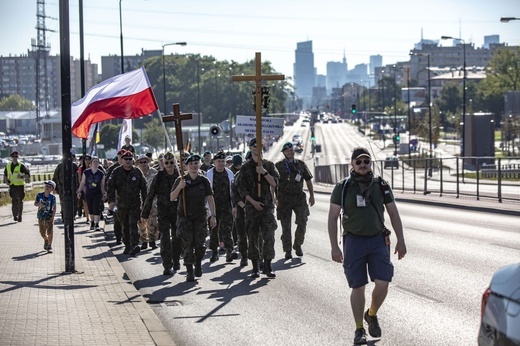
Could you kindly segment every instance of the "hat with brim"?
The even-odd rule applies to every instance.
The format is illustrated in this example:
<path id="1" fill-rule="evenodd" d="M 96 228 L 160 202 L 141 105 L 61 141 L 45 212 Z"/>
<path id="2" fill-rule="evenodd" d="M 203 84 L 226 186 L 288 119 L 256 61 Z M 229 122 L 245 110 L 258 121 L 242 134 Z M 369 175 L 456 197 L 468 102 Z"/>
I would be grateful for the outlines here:
<path id="1" fill-rule="evenodd" d="M 256 138 L 254 138 L 250 140 L 248 144 L 249 147 L 254 146 L 255 146 L 257 142 Z"/>
<path id="2" fill-rule="evenodd" d="M 56 187 L 56 183 L 54 181 L 50 180 L 46 181 L 45 180 L 44 184 L 47 185 L 51 186 L 54 190 Z"/>
<path id="3" fill-rule="evenodd" d="M 221 159 L 225 159 L 226 157 L 225 153 L 221 150 L 220 150 L 213 156 L 213 160 Z"/>
<path id="4" fill-rule="evenodd" d="M 120 156 L 122 157 L 120 158 L 126 158 L 130 157 L 133 158 L 133 153 L 131 151 L 125 150 L 126 151 L 122 152 Z"/>
<path id="5" fill-rule="evenodd" d="M 367 148 L 362 147 L 358 147 L 354 149 L 351 158 L 352 160 L 356 159 L 360 157 L 367 156 L 365 157 L 371 158 L 370 152 L 369 152 Z"/>
<path id="6" fill-rule="evenodd" d="M 144 160 L 146 160 L 148 163 L 151 162 L 151 158 L 144 154 L 140 154 L 142 155 L 139 155 L 137 161 Z"/>
<path id="7" fill-rule="evenodd" d="M 18 157 L 19 155 L 20 154 L 16 151 L 13 151 L 10 155 L 10 157 Z"/>

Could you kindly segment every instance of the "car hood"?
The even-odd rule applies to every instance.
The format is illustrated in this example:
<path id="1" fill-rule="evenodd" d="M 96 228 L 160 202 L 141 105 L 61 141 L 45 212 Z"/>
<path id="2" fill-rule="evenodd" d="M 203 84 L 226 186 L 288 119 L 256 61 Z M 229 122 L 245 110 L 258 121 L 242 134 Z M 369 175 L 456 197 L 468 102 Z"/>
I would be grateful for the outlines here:
<path id="1" fill-rule="evenodd" d="M 518 302 L 520 302 L 520 263 L 516 263 L 502 268 L 496 271 L 491 281 L 490 287 L 491 291 L 495 293 L 509 298 Z"/>

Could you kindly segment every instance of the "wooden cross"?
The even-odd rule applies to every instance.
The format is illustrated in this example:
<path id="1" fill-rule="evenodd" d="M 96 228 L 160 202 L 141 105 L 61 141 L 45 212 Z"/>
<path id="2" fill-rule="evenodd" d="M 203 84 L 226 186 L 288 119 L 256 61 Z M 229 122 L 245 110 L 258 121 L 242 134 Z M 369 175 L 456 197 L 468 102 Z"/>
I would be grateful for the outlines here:
<path id="1" fill-rule="evenodd" d="M 175 122 L 175 129 L 177 146 L 180 154 L 180 170 L 179 174 L 182 180 L 183 179 L 184 173 L 184 165 L 183 158 L 184 150 L 182 134 L 182 130 L 181 121 L 186 120 L 192 119 L 192 113 L 181 113 L 179 104 L 175 103 L 173 106 L 173 116 L 163 116 L 162 119 L 164 123 L 169 122 Z M 185 191 L 183 188 L 183 201 L 184 213 L 186 217 L 187 215 L 186 208 Z"/>
<path id="2" fill-rule="evenodd" d="M 286 76 L 282 75 L 262 75 L 261 70 L 261 52 L 256 52 L 255 56 L 256 68 L 256 75 L 246 75 L 232 76 L 232 81 L 255 81 L 256 85 L 255 93 L 256 99 L 256 139 L 258 150 L 258 157 L 259 155 L 258 165 L 262 165 L 262 96 L 262 86 L 261 84 L 263 80 L 284 80 Z M 260 196 L 261 187 L 260 183 L 262 175 L 258 174 L 258 195 Z"/>

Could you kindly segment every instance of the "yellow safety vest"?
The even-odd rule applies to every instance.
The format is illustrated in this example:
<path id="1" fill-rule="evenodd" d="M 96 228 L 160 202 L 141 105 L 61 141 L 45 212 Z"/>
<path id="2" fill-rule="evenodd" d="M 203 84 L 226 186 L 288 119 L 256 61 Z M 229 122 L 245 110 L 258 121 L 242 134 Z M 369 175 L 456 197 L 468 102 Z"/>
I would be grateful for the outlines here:
<path id="1" fill-rule="evenodd" d="M 11 186 L 12 185 L 19 186 L 23 186 L 25 183 L 24 175 L 22 175 L 21 174 L 21 168 L 22 164 L 18 163 L 16 167 L 14 168 L 14 172 L 12 172 L 12 162 L 11 162 L 7 164 L 7 166 L 8 180 Z M 23 178 L 19 178 L 20 174 Z"/>

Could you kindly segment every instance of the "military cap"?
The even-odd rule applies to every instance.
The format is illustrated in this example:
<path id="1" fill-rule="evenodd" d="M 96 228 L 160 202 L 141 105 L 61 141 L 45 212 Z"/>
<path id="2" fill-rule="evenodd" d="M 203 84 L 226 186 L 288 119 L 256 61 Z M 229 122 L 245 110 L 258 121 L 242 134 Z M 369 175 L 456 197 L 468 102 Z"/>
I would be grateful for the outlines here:
<path id="1" fill-rule="evenodd" d="M 222 150 L 220 150 L 213 156 L 213 160 L 221 159 L 225 159 L 226 157 L 226 156 Z"/>
<path id="2" fill-rule="evenodd" d="M 193 154 L 189 156 L 185 159 L 185 164 L 189 164 L 187 163 L 195 161 L 200 161 L 201 159 L 201 157 L 200 156 L 196 154 Z"/>
<path id="3" fill-rule="evenodd" d="M 285 143 L 284 143 L 282 147 L 281 152 L 284 152 L 286 149 L 293 148 L 293 144 L 291 142 L 287 142 Z"/>
<path id="4" fill-rule="evenodd" d="M 131 151 L 125 150 L 121 153 L 121 157 L 123 158 L 132 157 L 133 159 L 133 153 Z"/>
<path id="5" fill-rule="evenodd" d="M 256 146 L 257 141 L 256 138 L 251 139 L 248 143 L 249 148 L 251 146 Z"/>
<path id="6" fill-rule="evenodd" d="M 249 160 L 252 156 L 252 151 L 250 150 L 246 153 L 245 158 L 247 160 Z"/>
<path id="7" fill-rule="evenodd" d="M 163 157 L 166 160 L 174 159 L 174 154 L 172 152 L 168 152 L 164 154 Z"/>
<path id="8" fill-rule="evenodd" d="M 10 157 L 18 157 L 19 155 L 18 151 L 13 151 L 10 155 Z"/>
<path id="9" fill-rule="evenodd" d="M 203 155 L 203 156 L 210 155 L 213 153 L 209 150 L 208 150 L 204 152 Z"/>

